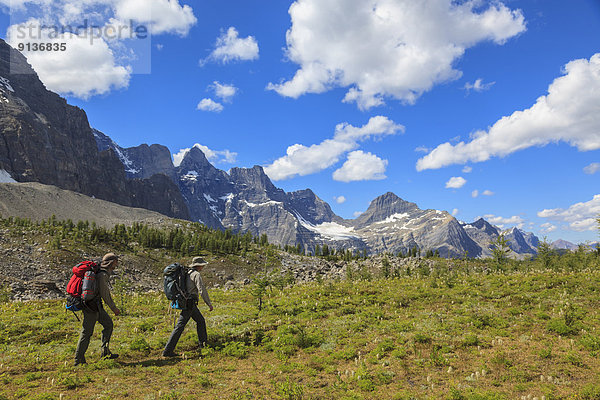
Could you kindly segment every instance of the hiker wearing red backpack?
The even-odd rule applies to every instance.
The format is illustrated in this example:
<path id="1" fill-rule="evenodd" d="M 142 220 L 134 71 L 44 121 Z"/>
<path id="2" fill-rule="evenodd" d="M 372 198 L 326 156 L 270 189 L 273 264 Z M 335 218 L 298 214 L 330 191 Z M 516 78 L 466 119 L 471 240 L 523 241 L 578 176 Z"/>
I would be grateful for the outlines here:
<path id="1" fill-rule="evenodd" d="M 104 308 L 103 302 L 111 309 L 117 317 L 121 312 L 115 304 L 112 298 L 109 285 L 109 276 L 118 265 L 118 257 L 113 253 L 107 253 L 102 259 L 100 266 L 95 275 L 97 283 L 95 292 L 92 299 L 83 303 L 83 317 L 82 328 L 76 350 L 75 359 L 75 365 L 86 364 L 85 353 L 87 350 L 96 322 L 100 323 L 103 327 L 101 339 L 102 341 L 102 358 L 116 359 L 119 355 L 110 352 L 109 345 L 110 340 L 113 330 L 113 322 L 111 318 Z"/>

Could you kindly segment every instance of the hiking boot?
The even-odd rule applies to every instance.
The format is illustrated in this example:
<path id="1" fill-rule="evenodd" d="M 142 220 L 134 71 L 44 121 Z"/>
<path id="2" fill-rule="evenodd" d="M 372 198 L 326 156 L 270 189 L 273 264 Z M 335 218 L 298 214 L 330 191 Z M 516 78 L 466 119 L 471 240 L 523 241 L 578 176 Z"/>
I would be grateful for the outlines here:
<path id="1" fill-rule="evenodd" d="M 119 354 L 117 354 L 109 352 L 105 352 L 102 357 L 102 359 L 117 359 L 119 356 Z"/>
<path id="2" fill-rule="evenodd" d="M 167 352 L 163 351 L 162 356 L 165 357 L 176 357 L 177 355 L 177 354 L 171 351 L 172 352 Z"/>

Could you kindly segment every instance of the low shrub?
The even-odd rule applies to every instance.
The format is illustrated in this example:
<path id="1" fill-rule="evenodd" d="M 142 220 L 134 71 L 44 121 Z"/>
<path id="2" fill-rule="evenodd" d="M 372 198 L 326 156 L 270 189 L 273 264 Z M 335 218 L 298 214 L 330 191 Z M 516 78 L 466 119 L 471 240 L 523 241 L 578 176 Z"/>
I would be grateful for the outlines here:
<path id="1" fill-rule="evenodd" d="M 222 350 L 223 353 L 229 356 L 235 357 L 241 359 L 248 358 L 248 348 L 245 343 L 241 342 L 228 342 Z"/>
<path id="2" fill-rule="evenodd" d="M 143 337 L 139 337 L 135 339 L 130 343 L 130 349 L 134 351 L 137 351 L 148 354 L 151 351 L 151 347 L 146 340 Z"/>

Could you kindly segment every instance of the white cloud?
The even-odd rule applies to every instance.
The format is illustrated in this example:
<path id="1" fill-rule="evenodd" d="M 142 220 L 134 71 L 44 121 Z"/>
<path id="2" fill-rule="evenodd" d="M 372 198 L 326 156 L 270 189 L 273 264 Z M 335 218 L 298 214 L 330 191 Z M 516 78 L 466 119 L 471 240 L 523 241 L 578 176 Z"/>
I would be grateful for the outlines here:
<path id="1" fill-rule="evenodd" d="M 468 93 L 472 90 L 477 92 L 481 92 L 487 90 L 496 83 L 495 82 L 483 83 L 483 82 L 482 78 L 478 79 L 473 83 L 469 83 L 469 82 L 465 83 L 464 88 L 467 92 Z"/>
<path id="2" fill-rule="evenodd" d="M 219 113 L 220 112 L 224 109 L 223 105 L 209 98 L 205 98 L 201 100 L 197 106 L 197 109 L 202 111 L 215 112 Z"/>
<path id="3" fill-rule="evenodd" d="M 230 102 L 231 100 L 236 94 L 238 90 L 234 85 L 228 84 L 223 84 L 217 81 L 214 81 L 210 88 L 214 90 L 216 96 L 220 98 L 226 102 Z"/>
<path id="4" fill-rule="evenodd" d="M 467 49 L 483 41 L 491 41 L 500 44 L 526 30 L 524 18 L 520 10 L 511 10 L 498 1 L 484 9 L 477 7 L 478 1 L 427 0 L 423 1 L 405 0 L 296 0 L 289 9 L 292 25 L 286 36 L 287 47 L 286 54 L 288 59 L 297 64 L 299 68 L 292 79 L 276 84 L 269 84 L 268 89 L 274 90 L 283 96 L 296 98 L 307 93 L 321 93 L 336 87 L 349 88 L 343 102 L 356 102 L 359 108 L 366 109 L 384 104 L 386 96 L 413 104 L 419 96 L 437 84 L 457 79 L 462 73 L 452 67 Z"/>
<path id="5" fill-rule="evenodd" d="M 452 215 L 455 216 L 459 214 L 459 210 L 460 209 L 454 208 L 452 212 Z"/>
<path id="6" fill-rule="evenodd" d="M 492 214 L 486 214 L 483 218 L 489 222 L 503 229 L 506 225 L 515 226 L 520 229 L 525 225 L 525 221 L 522 217 L 518 216 L 512 216 L 507 218 L 499 216 L 496 216 Z"/>
<path id="7" fill-rule="evenodd" d="M 337 204 L 342 204 L 347 201 L 346 200 L 345 196 L 341 195 L 343 196 L 334 196 L 334 200 L 335 200 Z"/>
<path id="8" fill-rule="evenodd" d="M 597 222 L 595 218 L 588 218 L 583 220 L 577 221 L 575 221 L 569 224 L 569 226 L 572 230 L 577 231 L 594 231 L 597 227 Z"/>
<path id="9" fill-rule="evenodd" d="M 544 233 L 550 233 L 556 230 L 557 228 L 556 226 L 550 223 L 545 223 L 541 225 L 543 234 Z"/>
<path id="10" fill-rule="evenodd" d="M 447 188 L 451 188 L 456 189 L 463 187 L 466 183 L 467 181 L 462 177 L 451 177 L 446 183 L 445 187 Z"/>
<path id="11" fill-rule="evenodd" d="M 587 174 L 594 174 L 600 170 L 600 163 L 596 162 L 594 163 L 592 163 L 585 167 L 584 167 L 583 171 Z"/>
<path id="12" fill-rule="evenodd" d="M 568 229 L 578 231 L 594 230 L 598 227 L 596 219 L 600 213 L 600 194 L 594 196 L 592 200 L 586 202 L 582 202 L 572 205 L 566 210 L 561 208 L 551 209 L 545 209 L 537 213 L 538 217 L 545 218 L 555 221 L 563 222 L 568 224 Z"/>
<path id="13" fill-rule="evenodd" d="M 232 61 L 241 61 L 254 60 L 259 58 L 259 49 L 257 41 L 252 35 L 245 38 L 239 38 L 239 34 L 235 27 L 230 27 L 227 31 L 217 38 L 215 48 L 207 59 L 200 61 L 201 65 L 210 60 L 226 63 Z"/>
<path id="14" fill-rule="evenodd" d="M 364 213 L 364 211 L 357 211 L 353 213 L 353 217 L 356 218 L 360 216 L 360 215 Z"/>
<path id="15" fill-rule="evenodd" d="M 356 149 L 361 141 L 371 138 L 380 138 L 387 135 L 393 135 L 399 132 L 404 132 L 404 126 L 396 124 L 386 117 L 376 116 L 369 119 L 368 123 L 361 127 L 355 127 L 347 123 L 338 124 L 335 129 L 334 137 L 318 144 L 314 144 L 309 147 L 299 144 L 295 144 L 288 147 L 285 155 L 263 169 L 272 180 L 288 179 L 297 175 L 304 176 L 321 171 L 337 163 L 344 154 Z"/>
<path id="16" fill-rule="evenodd" d="M 484 191 L 480 193 L 479 190 L 473 190 L 471 194 L 472 197 L 475 198 L 479 196 L 479 195 L 488 196 L 493 196 L 495 193 L 493 191 L 489 190 L 484 190 Z"/>
<path id="17" fill-rule="evenodd" d="M 87 99 L 94 95 L 104 94 L 114 89 L 124 88 L 128 86 L 131 74 L 131 67 L 117 65 L 113 51 L 104 39 L 98 38 L 91 42 L 89 36 L 83 32 L 79 35 L 67 33 L 54 38 L 54 30 L 41 29 L 43 23 L 36 19 L 31 19 L 22 24 L 9 26 L 7 33 L 7 41 L 13 48 L 17 46 L 21 36 L 22 28 L 26 31 L 32 26 L 35 30 L 40 29 L 41 36 L 33 35 L 27 39 L 29 43 L 51 43 L 55 44 L 66 43 L 65 51 L 22 51 L 48 90 L 81 98 Z"/>
<path id="18" fill-rule="evenodd" d="M 152 34 L 175 33 L 181 36 L 187 36 L 191 27 L 195 25 L 197 21 L 192 9 L 189 5 L 183 5 L 179 4 L 179 0 L 116 0 L 114 3 L 114 9 L 116 18 L 125 21 L 133 20 L 147 25 Z M 103 2 L 110 3 L 105 0 Z"/>
<path id="19" fill-rule="evenodd" d="M 231 164 L 236 162 L 237 153 L 229 150 L 224 150 L 218 151 L 212 150 L 206 146 L 197 143 L 191 147 L 195 147 L 201 150 L 210 162 L 221 163 L 227 163 Z M 173 163 L 175 167 L 178 167 L 181 163 L 186 154 L 192 149 L 190 148 L 181 149 L 178 153 L 173 154 Z"/>
<path id="20" fill-rule="evenodd" d="M 472 172 L 472 167 L 468 166 L 464 166 L 462 170 L 463 173 L 468 173 Z"/>
<path id="21" fill-rule="evenodd" d="M 427 153 L 432 150 L 428 148 L 423 146 L 418 146 L 420 147 L 415 148 L 415 152 L 418 152 Z"/>
<path id="22" fill-rule="evenodd" d="M 586 151 L 600 149 L 600 52 L 588 59 L 580 59 L 569 62 L 564 69 L 564 75 L 555 79 L 548 89 L 548 95 L 539 97 L 532 107 L 523 111 L 516 111 L 510 116 L 502 118 L 486 131 L 479 131 L 472 135 L 472 140 L 468 143 L 463 142 L 453 145 L 448 142 L 440 145 L 430 153 L 417 161 L 417 170 L 435 169 L 454 164 L 485 161 L 496 156 L 502 157 L 533 146 L 542 146 L 555 142 L 563 141 L 581 151 Z"/>
<path id="23" fill-rule="evenodd" d="M 387 167 L 388 161 L 382 159 L 371 153 L 359 150 L 348 153 L 348 158 L 341 168 L 333 172 L 333 180 L 346 182 L 372 180 L 381 180 L 386 178 L 385 173 Z"/>

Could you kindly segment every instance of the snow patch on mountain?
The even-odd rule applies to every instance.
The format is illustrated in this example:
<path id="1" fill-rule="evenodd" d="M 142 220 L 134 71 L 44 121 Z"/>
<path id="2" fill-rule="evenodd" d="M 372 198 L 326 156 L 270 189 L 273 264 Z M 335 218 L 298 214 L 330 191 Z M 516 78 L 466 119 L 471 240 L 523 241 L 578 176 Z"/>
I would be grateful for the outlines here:
<path id="1" fill-rule="evenodd" d="M 381 221 L 375 223 L 377 224 L 381 224 L 392 223 L 403 219 L 409 217 L 409 214 L 407 213 L 398 213 L 394 214 Z"/>
<path id="2" fill-rule="evenodd" d="M 360 238 L 354 232 L 354 227 L 347 227 L 334 222 L 326 222 L 316 225 L 311 223 L 305 219 L 299 214 L 296 211 L 295 214 L 297 218 L 301 225 L 307 229 L 320 235 L 328 239 L 335 240 L 344 240 Z"/>
<path id="3" fill-rule="evenodd" d="M 224 201 L 228 202 L 232 200 L 233 199 L 235 195 L 232 193 L 228 193 L 227 195 L 220 197 L 219 198 Z"/>
<path id="4" fill-rule="evenodd" d="M 283 203 L 281 202 L 275 201 L 271 201 L 273 200 L 262 203 L 253 203 L 246 201 L 246 204 L 250 207 L 258 207 L 272 205 L 283 205 Z"/>
<path id="5" fill-rule="evenodd" d="M 6 171 L 2 169 L 1 171 L 0 169 L 0 183 L 17 183 L 17 181 L 12 178 L 10 174 Z"/>
<path id="6" fill-rule="evenodd" d="M 13 88 L 10 83 L 9 79 L 8 79 L 4 77 L 0 76 L 0 85 L 4 86 L 7 89 L 11 92 L 15 92 Z"/>
<path id="7" fill-rule="evenodd" d="M 188 171 L 187 174 L 183 175 L 181 178 L 181 180 L 193 181 L 197 181 L 199 175 L 197 171 L 191 170 L 192 171 Z"/>
<path id="8" fill-rule="evenodd" d="M 133 174 L 137 174 L 142 171 L 139 169 L 135 168 L 133 161 L 131 161 L 123 151 L 121 147 L 118 145 L 111 139 L 106 136 L 104 136 L 110 140 L 110 146 L 116 154 L 124 166 L 126 172 Z M 94 129 L 92 129 L 93 135 L 100 140 L 105 139 Z"/>

